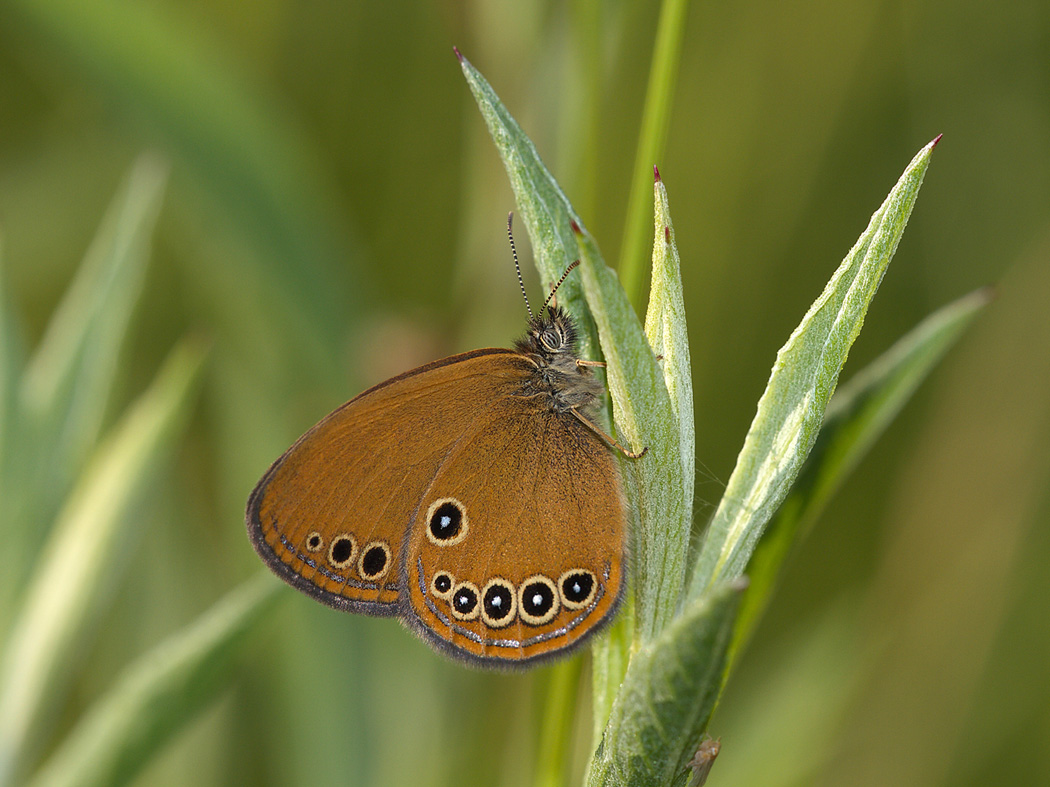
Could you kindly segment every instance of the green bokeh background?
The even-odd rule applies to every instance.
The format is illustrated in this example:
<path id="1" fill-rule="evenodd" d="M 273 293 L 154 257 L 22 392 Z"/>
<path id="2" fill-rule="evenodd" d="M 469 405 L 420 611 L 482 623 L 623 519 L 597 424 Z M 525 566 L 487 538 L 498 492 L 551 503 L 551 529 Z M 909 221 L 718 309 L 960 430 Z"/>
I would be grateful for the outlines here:
<path id="1" fill-rule="evenodd" d="M 709 785 L 1050 784 L 1050 499 L 1050 78 L 1050 7 L 1045 3 L 815 1 L 804 5 L 757 1 L 692 4 L 665 153 L 658 163 L 671 198 L 690 325 L 698 435 L 698 524 L 719 499 L 777 351 L 919 147 L 943 132 L 915 212 L 845 373 L 861 368 L 932 310 L 982 285 L 995 284 L 999 296 L 911 403 L 796 552 L 779 593 L 711 724 L 724 745 Z M 0 4 L 0 206 L 4 275 L 30 347 L 38 340 L 129 166 L 143 150 L 161 151 L 173 167 L 145 287 L 119 373 L 113 418 L 148 382 L 175 340 L 195 332 L 213 342 L 204 390 L 178 458 L 151 498 L 102 627 L 84 649 L 72 691 L 54 722 L 52 746 L 129 661 L 196 617 L 261 566 L 243 533 L 243 501 L 268 464 L 319 417 L 369 384 L 443 354 L 512 341 L 524 320 L 503 228 L 512 193 L 451 50 L 453 43 L 481 70 L 536 144 L 611 262 L 619 257 L 629 185 L 635 149 L 659 7 L 655 2 L 190 2 L 23 2 Z M 392 622 L 341 615 L 289 590 L 277 612 L 254 634 L 230 689 L 141 774 L 141 784 L 530 784 L 546 669 L 518 675 L 480 673 L 447 662 Z M 589 715 L 580 709 L 577 767 L 588 757 Z"/>

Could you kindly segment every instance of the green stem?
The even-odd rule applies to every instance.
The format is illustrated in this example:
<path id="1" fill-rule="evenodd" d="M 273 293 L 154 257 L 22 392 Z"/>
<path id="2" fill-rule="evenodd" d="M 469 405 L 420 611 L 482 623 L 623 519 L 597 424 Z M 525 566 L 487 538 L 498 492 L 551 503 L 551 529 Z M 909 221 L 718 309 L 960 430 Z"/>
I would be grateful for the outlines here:
<path id="1" fill-rule="evenodd" d="M 535 787 L 560 787 L 566 783 L 572 729 L 576 718 L 576 704 L 582 669 L 582 659 L 578 657 L 558 663 L 551 668 L 546 689 L 536 760 Z"/>
<path id="2" fill-rule="evenodd" d="M 648 269 L 651 225 L 652 166 L 659 163 L 664 151 L 673 93 L 678 71 L 688 0 L 664 0 L 661 9 L 630 192 L 618 270 L 621 282 L 636 312 L 644 312 L 645 276 Z"/>

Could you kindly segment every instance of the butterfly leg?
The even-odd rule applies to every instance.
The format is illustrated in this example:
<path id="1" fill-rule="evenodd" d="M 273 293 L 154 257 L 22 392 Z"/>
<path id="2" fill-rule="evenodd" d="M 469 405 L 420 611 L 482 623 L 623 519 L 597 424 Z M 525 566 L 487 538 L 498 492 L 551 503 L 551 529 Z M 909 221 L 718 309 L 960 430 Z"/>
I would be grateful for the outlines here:
<path id="1" fill-rule="evenodd" d="M 606 362 L 602 362 L 578 359 L 577 359 L 575 364 L 579 367 L 595 367 L 604 368 L 607 366 Z M 665 357 L 662 355 L 657 355 L 655 360 L 660 361 Z"/>
<path id="2" fill-rule="evenodd" d="M 634 452 L 627 449 L 621 445 L 611 436 L 606 433 L 595 423 L 589 419 L 574 407 L 570 409 L 574 416 L 592 431 L 604 440 L 607 444 L 623 453 L 627 458 L 636 459 L 642 457 L 647 451 L 649 447 L 645 447 L 639 452 Z"/>

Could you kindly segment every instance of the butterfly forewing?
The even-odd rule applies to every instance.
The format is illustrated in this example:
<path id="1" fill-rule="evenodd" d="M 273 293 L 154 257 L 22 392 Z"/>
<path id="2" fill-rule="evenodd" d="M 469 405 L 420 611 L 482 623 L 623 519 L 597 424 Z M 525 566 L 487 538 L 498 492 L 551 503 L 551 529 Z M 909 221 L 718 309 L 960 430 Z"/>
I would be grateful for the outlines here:
<path id="1" fill-rule="evenodd" d="M 474 351 L 421 367 L 366 391 L 323 419 L 276 461 L 256 487 L 248 503 L 247 520 L 252 541 L 260 555 L 282 579 L 334 607 L 372 614 L 397 614 L 402 580 L 400 573 L 404 536 L 421 498 L 450 449 L 463 435 L 454 425 L 471 426 L 478 397 L 485 397 L 499 380 L 490 373 L 491 358 L 513 353 L 499 349 Z"/>

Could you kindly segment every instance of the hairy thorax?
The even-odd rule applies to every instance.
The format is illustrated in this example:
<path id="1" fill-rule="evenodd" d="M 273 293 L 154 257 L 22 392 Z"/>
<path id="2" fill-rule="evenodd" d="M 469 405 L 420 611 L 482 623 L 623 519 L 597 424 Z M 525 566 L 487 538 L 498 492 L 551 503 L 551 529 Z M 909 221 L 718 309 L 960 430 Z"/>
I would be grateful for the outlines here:
<path id="1" fill-rule="evenodd" d="M 530 359 L 537 368 L 525 385 L 523 393 L 528 396 L 546 396 L 554 412 L 565 413 L 574 408 L 589 415 L 604 390 L 601 382 L 594 378 L 588 369 L 577 364 L 578 335 L 572 317 L 558 307 L 551 307 L 547 314 L 530 319 L 527 332 L 516 344 L 516 348 Z"/>

